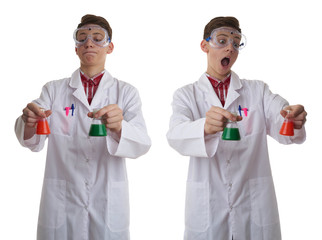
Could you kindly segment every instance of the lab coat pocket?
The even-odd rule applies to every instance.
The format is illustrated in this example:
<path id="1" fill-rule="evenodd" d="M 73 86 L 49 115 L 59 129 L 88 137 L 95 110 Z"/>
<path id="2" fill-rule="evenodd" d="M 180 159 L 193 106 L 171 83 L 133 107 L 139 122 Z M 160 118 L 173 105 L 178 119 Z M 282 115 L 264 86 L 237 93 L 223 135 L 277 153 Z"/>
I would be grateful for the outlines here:
<path id="1" fill-rule="evenodd" d="M 206 182 L 187 182 L 186 195 L 185 218 L 185 223 L 186 227 L 192 231 L 198 232 L 202 232 L 206 231 L 209 226 L 209 184 Z"/>
<path id="2" fill-rule="evenodd" d="M 72 115 L 71 111 L 67 116 L 65 111 L 61 106 L 60 108 L 56 107 L 52 109 L 52 113 L 53 112 L 49 118 L 50 122 L 49 123 L 51 131 L 52 134 L 56 134 L 66 136 L 71 136 L 73 135 L 73 131 L 75 124 L 73 123 L 77 120 L 76 119 L 75 113 Z"/>
<path id="3" fill-rule="evenodd" d="M 264 177 L 262 178 L 254 179 L 250 179 L 249 182 L 250 189 L 251 203 L 252 214 L 251 215 L 252 220 L 257 226 L 263 227 L 278 223 L 279 223 L 279 217 L 278 213 L 277 202 L 274 188 L 273 181 L 271 177 Z"/>
<path id="4" fill-rule="evenodd" d="M 108 228 L 113 232 L 118 232 L 126 230 L 129 228 L 129 196 L 128 181 L 122 182 L 110 182 L 108 185 L 109 189 L 108 190 L 108 201 L 107 205 L 108 205 L 106 213 L 106 219 Z"/>
<path id="5" fill-rule="evenodd" d="M 66 188 L 66 182 L 62 180 L 50 179 L 45 179 L 43 186 L 40 206 L 39 219 L 38 224 L 43 227 L 52 228 L 58 228 L 64 224 L 66 218 L 65 215 L 65 210 Z"/>
<path id="6" fill-rule="evenodd" d="M 254 106 L 250 106 L 247 116 L 243 113 L 242 114 L 243 119 L 239 122 L 238 121 L 238 125 L 240 132 L 242 138 L 248 136 L 257 134 L 261 132 L 266 131 L 265 121 L 264 117 L 263 119 L 264 114 L 259 105 L 252 105 Z"/>

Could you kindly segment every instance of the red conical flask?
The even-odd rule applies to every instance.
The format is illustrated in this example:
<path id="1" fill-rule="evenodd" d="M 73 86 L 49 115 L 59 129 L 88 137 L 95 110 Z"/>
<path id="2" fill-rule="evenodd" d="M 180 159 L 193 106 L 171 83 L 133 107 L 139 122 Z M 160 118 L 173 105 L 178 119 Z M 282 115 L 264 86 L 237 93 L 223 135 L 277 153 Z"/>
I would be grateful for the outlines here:
<path id="1" fill-rule="evenodd" d="M 288 117 L 285 117 L 284 121 L 279 133 L 282 135 L 287 136 L 294 136 L 294 124 L 292 120 L 287 118 Z M 287 109 L 287 114 L 286 116 L 288 115 L 290 111 L 288 110 Z"/>
<path id="2" fill-rule="evenodd" d="M 42 118 L 38 121 L 37 126 L 36 134 L 41 135 L 49 135 L 50 133 L 50 129 L 48 123 L 47 118 Z M 42 111 L 44 112 L 43 108 Z"/>

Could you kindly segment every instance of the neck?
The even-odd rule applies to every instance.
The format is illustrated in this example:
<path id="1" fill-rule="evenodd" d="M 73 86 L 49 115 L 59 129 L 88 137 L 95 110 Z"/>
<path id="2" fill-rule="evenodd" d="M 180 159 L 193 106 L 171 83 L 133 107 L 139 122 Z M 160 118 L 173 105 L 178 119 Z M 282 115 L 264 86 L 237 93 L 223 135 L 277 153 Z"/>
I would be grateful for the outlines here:
<path id="1" fill-rule="evenodd" d="M 231 72 L 231 70 L 230 69 L 226 71 L 222 72 L 219 72 L 214 69 L 210 66 L 208 66 L 207 69 L 206 73 L 210 75 L 212 77 L 220 81 L 224 80 Z"/>
<path id="2" fill-rule="evenodd" d="M 81 64 L 81 67 L 80 68 L 83 73 L 88 77 L 90 78 L 95 76 L 96 75 L 100 73 L 104 70 L 104 66 L 85 66 Z"/>
<path id="3" fill-rule="evenodd" d="M 231 73 L 231 71 L 230 71 L 227 73 L 223 75 L 219 74 L 218 74 L 215 72 L 214 72 L 207 70 L 207 72 L 206 73 L 211 77 L 217 80 L 222 82 L 223 81 L 227 79 Z"/>

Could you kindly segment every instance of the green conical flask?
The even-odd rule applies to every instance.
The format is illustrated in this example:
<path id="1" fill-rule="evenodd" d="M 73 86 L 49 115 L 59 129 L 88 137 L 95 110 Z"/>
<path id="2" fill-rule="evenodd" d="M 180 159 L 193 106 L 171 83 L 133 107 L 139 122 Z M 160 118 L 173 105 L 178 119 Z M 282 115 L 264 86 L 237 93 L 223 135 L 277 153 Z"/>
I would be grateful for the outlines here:
<path id="1" fill-rule="evenodd" d="M 237 124 L 237 122 L 235 122 L 228 120 L 228 121 L 225 128 L 224 129 L 222 136 L 222 140 L 226 140 L 237 141 L 241 139 L 240 136 L 239 130 Z"/>
<path id="2" fill-rule="evenodd" d="M 107 133 L 105 125 L 101 122 L 101 118 L 95 118 L 93 117 L 92 123 L 89 132 L 89 136 L 98 137 L 107 136 Z M 94 115 L 100 109 L 98 109 L 94 109 L 93 112 Z"/>

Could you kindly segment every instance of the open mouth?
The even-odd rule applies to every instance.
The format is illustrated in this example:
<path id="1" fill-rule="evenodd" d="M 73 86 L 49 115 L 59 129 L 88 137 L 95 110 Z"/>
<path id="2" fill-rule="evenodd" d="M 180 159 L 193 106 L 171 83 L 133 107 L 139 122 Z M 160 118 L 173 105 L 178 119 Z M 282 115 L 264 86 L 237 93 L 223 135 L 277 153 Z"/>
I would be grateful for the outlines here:
<path id="1" fill-rule="evenodd" d="M 227 66 L 228 66 L 230 62 L 230 58 L 225 57 L 225 59 L 224 57 L 221 61 L 222 66 L 226 67 Z"/>

